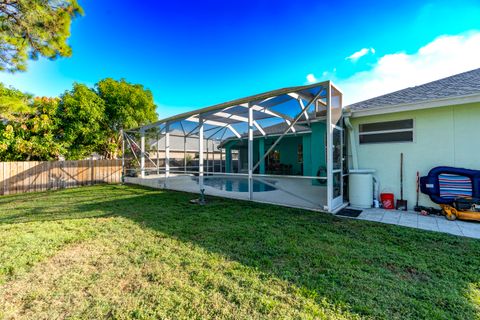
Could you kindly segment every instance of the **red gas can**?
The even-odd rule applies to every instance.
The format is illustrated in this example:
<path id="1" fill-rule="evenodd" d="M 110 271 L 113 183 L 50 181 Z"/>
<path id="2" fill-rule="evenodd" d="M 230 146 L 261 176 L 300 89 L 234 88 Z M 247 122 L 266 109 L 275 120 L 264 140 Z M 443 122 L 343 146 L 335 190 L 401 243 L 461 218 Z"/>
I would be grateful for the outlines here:
<path id="1" fill-rule="evenodd" d="M 381 193 L 380 195 L 380 199 L 382 203 L 383 208 L 386 209 L 394 209 L 394 194 L 392 193 Z"/>

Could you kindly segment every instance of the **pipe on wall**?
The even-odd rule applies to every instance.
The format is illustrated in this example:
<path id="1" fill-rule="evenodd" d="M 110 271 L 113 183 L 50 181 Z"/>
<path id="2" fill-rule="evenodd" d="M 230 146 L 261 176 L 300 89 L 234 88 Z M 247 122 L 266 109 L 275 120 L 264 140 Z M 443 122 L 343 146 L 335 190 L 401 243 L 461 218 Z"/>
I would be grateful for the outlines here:
<path id="1" fill-rule="evenodd" d="M 354 128 L 350 121 L 349 117 L 344 117 L 344 121 L 346 126 L 347 126 L 349 134 L 349 142 L 352 154 L 352 165 L 355 170 L 359 169 L 358 164 L 358 157 L 356 147 L 355 133 Z"/>

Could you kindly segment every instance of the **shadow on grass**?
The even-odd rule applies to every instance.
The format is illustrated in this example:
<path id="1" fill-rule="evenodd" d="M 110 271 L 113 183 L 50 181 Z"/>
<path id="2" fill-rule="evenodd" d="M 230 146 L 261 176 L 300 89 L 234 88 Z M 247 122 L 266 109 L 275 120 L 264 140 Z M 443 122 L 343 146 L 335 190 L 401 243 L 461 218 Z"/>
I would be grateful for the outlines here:
<path id="1" fill-rule="evenodd" d="M 290 282 L 300 288 L 303 295 L 316 299 L 320 303 L 323 298 L 347 310 L 361 315 L 382 318 L 443 318 L 473 319 L 477 317 L 478 307 L 469 296 L 472 285 L 480 288 L 480 241 L 436 233 L 362 221 L 338 218 L 325 214 L 260 204 L 216 198 L 211 198 L 206 206 L 191 205 L 188 201 L 196 195 L 174 192 L 155 191 L 137 187 L 109 186 L 102 189 L 98 187 L 87 189 L 66 190 L 54 205 L 62 206 L 62 201 L 70 202 L 69 209 L 64 212 L 42 208 L 42 201 L 27 210 L 0 217 L 0 224 L 67 219 L 78 219 L 116 216 L 128 218 L 144 227 L 199 246 L 211 252 L 219 254 L 270 275 Z M 71 202 L 77 195 L 82 198 L 80 203 Z"/>

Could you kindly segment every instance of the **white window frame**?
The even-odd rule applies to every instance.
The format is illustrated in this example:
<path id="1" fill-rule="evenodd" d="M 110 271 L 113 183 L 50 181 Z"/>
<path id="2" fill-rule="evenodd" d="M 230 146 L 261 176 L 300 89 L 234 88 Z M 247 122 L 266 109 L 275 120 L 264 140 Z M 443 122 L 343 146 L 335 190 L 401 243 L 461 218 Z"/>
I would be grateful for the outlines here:
<path id="1" fill-rule="evenodd" d="M 385 144 L 396 143 L 414 143 L 416 140 L 416 122 L 415 118 L 411 118 L 394 119 L 382 121 L 375 121 L 367 122 L 359 124 L 358 129 L 358 141 L 359 145 Z M 362 143 L 360 138 L 362 136 L 376 134 L 381 134 L 396 133 L 399 132 L 412 132 L 412 141 L 397 141 L 375 142 L 366 142 Z M 360 127 L 361 125 L 381 123 L 390 122 L 401 121 L 406 120 L 412 120 L 412 129 L 402 129 L 382 130 L 367 132 L 361 132 Z"/>

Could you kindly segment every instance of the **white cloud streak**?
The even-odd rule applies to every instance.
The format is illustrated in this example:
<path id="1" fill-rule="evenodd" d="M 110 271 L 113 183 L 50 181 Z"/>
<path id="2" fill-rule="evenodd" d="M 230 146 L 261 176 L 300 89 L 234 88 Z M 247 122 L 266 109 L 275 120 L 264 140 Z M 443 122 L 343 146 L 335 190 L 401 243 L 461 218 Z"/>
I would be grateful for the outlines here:
<path id="1" fill-rule="evenodd" d="M 373 54 L 375 54 L 375 49 L 373 48 L 362 48 L 362 49 L 358 51 L 347 57 L 346 56 L 346 60 L 350 60 L 354 62 L 361 58 L 362 57 L 370 53 Z"/>

